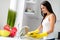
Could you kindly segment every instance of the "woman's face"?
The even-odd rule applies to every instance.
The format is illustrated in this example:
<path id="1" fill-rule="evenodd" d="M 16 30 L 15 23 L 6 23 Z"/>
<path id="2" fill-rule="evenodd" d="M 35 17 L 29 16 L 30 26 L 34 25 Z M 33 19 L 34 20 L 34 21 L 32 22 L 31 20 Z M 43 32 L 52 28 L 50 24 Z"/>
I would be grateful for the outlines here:
<path id="1" fill-rule="evenodd" d="M 47 13 L 47 8 L 43 5 L 41 5 L 41 9 L 42 13 L 45 13 L 43 14 Z"/>

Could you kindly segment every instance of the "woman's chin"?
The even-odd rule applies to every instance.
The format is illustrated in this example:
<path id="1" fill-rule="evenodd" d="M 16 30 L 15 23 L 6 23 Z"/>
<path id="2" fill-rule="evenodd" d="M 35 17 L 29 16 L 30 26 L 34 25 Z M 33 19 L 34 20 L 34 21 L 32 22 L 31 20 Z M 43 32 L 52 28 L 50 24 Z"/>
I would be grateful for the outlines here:
<path id="1" fill-rule="evenodd" d="M 46 12 L 42 12 L 45 14 L 46 14 Z"/>

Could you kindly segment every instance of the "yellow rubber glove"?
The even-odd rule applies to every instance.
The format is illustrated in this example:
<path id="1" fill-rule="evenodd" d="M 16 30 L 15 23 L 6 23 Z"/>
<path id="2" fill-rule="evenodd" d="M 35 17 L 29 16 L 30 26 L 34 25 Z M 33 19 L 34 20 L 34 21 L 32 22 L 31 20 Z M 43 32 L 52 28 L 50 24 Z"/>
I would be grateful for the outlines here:
<path id="1" fill-rule="evenodd" d="M 27 36 L 39 39 L 40 38 L 42 38 L 48 36 L 47 32 L 42 32 L 44 33 L 36 34 L 38 33 L 33 33 L 29 35 L 27 35 Z"/>
<path id="2" fill-rule="evenodd" d="M 35 33 L 39 33 L 40 31 L 41 30 L 37 29 L 33 31 Z"/>
<path id="3" fill-rule="evenodd" d="M 31 34 L 38 34 L 40 32 L 37 28 L 36 30 L 29 32 L 24 36 L 31 36 Z"/>
<path id="4" fill-rule="evenodd" d="M 37 33 L 41 32 L 37 29 L 33 31 L 27 33 L 26 35 L 35 34 L 33 33 Z"/>

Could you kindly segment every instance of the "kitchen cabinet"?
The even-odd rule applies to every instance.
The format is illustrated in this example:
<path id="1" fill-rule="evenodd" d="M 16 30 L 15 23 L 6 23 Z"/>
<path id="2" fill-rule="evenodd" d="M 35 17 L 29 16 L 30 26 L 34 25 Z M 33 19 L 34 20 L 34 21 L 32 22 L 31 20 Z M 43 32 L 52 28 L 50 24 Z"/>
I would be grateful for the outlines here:
<path id="1" fill-rule="evenodd" d="M 29 17 L 33 17 L 37 16 L 38 12 L 37 14 L 37 7 L 38 5 L 37 4 L 38 0 L 25 0 L 25 5 L 24 14 L 28 16 Z"/>

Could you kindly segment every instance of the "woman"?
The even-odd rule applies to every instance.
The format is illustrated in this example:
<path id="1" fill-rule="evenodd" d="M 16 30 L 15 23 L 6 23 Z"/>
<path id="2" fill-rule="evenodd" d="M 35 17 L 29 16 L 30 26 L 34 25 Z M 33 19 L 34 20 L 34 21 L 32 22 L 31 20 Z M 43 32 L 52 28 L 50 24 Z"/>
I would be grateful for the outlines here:
<path id="1" fill-rule="evenodd" d="M 54 37 L 55 39 L 54 34 L 54 29 L 56 21 L 56 16 L 53 11 L 51 5 L 48 1 L 45 1 L 41 3 L 41 14 L 43 17 L 41 24 L 37 29 L 31 32 L 28 32 L 27 35 L 35 38 L 42 38 L 48 40 L 55 40 Z M 39 34 L 39 33 L 43 28 L 43 32 Z M 38 34 L 37 35 L 37 33 L 38 33 Z"/>

